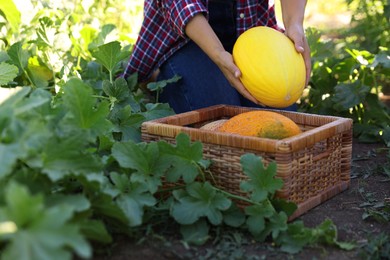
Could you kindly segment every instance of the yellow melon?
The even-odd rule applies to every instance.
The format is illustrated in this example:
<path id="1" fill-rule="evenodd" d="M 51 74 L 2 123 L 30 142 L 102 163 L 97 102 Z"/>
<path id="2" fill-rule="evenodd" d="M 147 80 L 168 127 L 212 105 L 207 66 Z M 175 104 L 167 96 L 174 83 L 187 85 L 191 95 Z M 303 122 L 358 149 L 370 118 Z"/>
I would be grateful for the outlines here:
<path id="1" fill-rule="evenodd" d="M 294 121 L 287 117 L 281 114 L 271 111 L 252 111 L 248 112 L 242 113 L 231 118 L 222 125 L 217 131 L 236 134 L 246 136 L 250 136 L 274 139 L 282 139 L 290 137 L 301 133 L 301 129 L 299 127 Z"/>
<path id="2" fill-rule="evenodd" d="M 295 103 L 301 96 L 305 87 L 306 71 L 303 56 L 295 50 L 293 42 L 281 32 L 271 28 L 263 26 L 257 26 L 246 31 L 238 37 L 233 49 L 233 57 L 236 64 L 241 71 L 241 81 L 245 87 L 258 101 L 267 106 L 278 108 L 285 108 Z"/>

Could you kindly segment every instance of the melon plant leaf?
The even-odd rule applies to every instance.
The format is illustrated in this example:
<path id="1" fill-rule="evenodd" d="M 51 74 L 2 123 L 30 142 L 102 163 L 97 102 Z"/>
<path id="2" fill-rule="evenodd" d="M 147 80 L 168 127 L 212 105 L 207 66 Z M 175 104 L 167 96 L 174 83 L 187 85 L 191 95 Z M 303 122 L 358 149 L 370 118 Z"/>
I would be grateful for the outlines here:
<path id="1" fill-rule="evenodd" d="M 298 206 L 294 203 L 293 202 L 282 199 L 276 198 L 274 198 L 270 200 L 276 211 L 281 211 L 285 212 L 288 216 L 290 216 L 296 211 L 297 207 Z"/>
<path id="2" fill-rule="evenodd" d="M 218 191 L 214 189 L 209 182 L 202 183 L 198 182 L 194 182 L 187 185 L 185 190 L 177 190 L 173 192 L 175 199 L 171 209 L 171 214 L 178 223 L 185 225 L 189 225 L 194 223 L 202 217 L 206 217 L 214 225 L 222 224 L 223 216 L 222 212 L 228 209 L 231 205 L 231 201 Z"/>
<path id="3" fill-rule="evenodd" d="M 14 3 L 13 0 L 2 0 L 0 3 L 0 9 L 3 14 L 4 14 L 7 21 L 15 33 L 19 31 L 19 26 L 21 22 L 21 14 Z"/>
<path id="4" fill-rule="evenodd" d="M 90 201 L 82 194 L 54 194 L 48 197 L 47 196 L 47 200 L 46 205 L 50 207 L 53 206 L 61 204 L 62 205 L 66 205 L 72 208 L 74 212 L 81 212 L 86 211 L 90 209 L 91 205 Z"/>
<path id="5" fill-rule="evenodd" d="M 47 174 L 52 181 L 57 181 L 69 175 L 80 175 L 80 174 L 88 176 L 97 173 L 101 173 L 103 166 L 101 159 L 95 154 L 88 152 L 86 142 L 85 135 L 79 134 L 75 134 L 63 139 L 52 138 L 48 141 L 46 146 L 43 151 L 41 159 L 42 160 L 43 172 Z"/>
<path id="6" fill-rule="evenodd" d="M 99 135 L 104 134 L 111 128 L 111 123 L 107 118 L 109 111 L 109 104 L 106 102 L 97 103 L 97 99 L 92 96 L 92 89 L 79 79 L 73 78 L 68 81 L 65 85 L 63 98 L 65 106 L 69 110 L 70 114 L 68 118 L 69 122 L 72 122 L 76 127 L 88 130 L 92 134 L 91 138 L 94 139 Z"/>
<path id="7" fill-rule="evenodd" d="M 302 221 L 296 221 L 288 225 L 288 229 L 275 239 L 275 242 L 279 245 L 281 250 L 288 253 L 293 254 L 300 252 L 302 249 L 304 247 L 311 244 L 314 244 L 316 239 L 312 234 L 312 230 L 306 227 Z"/>
<path id="8" fill-rule="evenodd" d="M 116 113 L 111 120 L 115 125 L 114 131 L 122 133 L 120 141 L 128 141 L 141 142 L 141 132 L 140 128 L 142 123 L 146 120 L 142 114 L 138 113 L 132 113 L 130 106 L 126 106 L 120 110 L 116 111 Z"/>
<path id="9" fill-rule="evenodd" d="M 1 164 L 0 171 L 0 180 L 1 180 L 12 172 L 13 168 L 15 165 L 19 157 L 22 152 L 19 144 L 15 143 L 8 144 L 4 144 L 0 143 L 0 166 Z"/>
<path id="10" fill-rule="evenodd" d="M 10 82 L 15 78 L 16 78 L 18 73 L 18 69 L 16 66 L 8 64 L 4 62 L 0 63 L 0 86 L 6 85 Z"/>
<path id="11" fill-rule="evenodd" d="M 156 199 L 150 194 L 147 186 L 145 183 L 137 182 L 132 182 L 130 178 L 125 174 L 120 174 L 115 172 L 111 172 L 110 176 L 113 181 L 113 186 L 119 189 L 119 194 L 128 196 L 132 198 L 138 204 L 142 207 L 145 206 L 152 206 L 156 203 Z"/>
<path id="12" fill-rule="evenodd" d="M 107 243 L 107 244 L 112 242 L 112 238 L 105 225 L 102 220 L 89 219 L 85 219 L 78 222 L 81 231 L 86 238 L 92 240 L 97 241 L 101 243 Z"/>
<path id="13" fill-rule="evenodd" d="M 119 42 L 118 41 L 114 41 L 102 45 L 98 47 L 92 51 L 92 56 L 96 59 L 98 63 L 102 64 L 112 75 L 118 66 L 119 62 L 129 57 L 130 53 L 130 52 L 121 50 L 121 46 Z"/>
<path id="14" fill-rule="evenodd" d="M 184 241 L 185 241 L 190 244 L 199 245 L 203 245 L 210 237 L 208 233 L 209 233 L 209 227 L 205 219 L 199 219 L 198 221 L 193 224 L 189 225 L 181 225 L 180 229 L 180 233 L 182 234 Z"/>
<path id="15" fill-rule="evenodd" d="M 226 225 L 233 227 L 239 227 L 246 222 L 246 217 L 244 213 L 241 209 L 236 206 L 236 204 L 232 203 L 230 208 L 227 210 L 223 212 L 223 220 Z"/>
<path id="16" fill-rule="evenodd" d="M 135 91 L 138 85 L 138 73 L 136 72 L 132 74 L 126 78 L 126 81 L 130 91 Z"/>
<path id="17" fill-rule="evenodd" d="M 50 106 L 51 98 L 52 98 L 50 94 L 46 91 L 41 89 L 36 89 L 31 92 L 31 94 L 26 98 L 25 98 L 19 102 L 15 108 L 14 112 L 16 116 L 21 115 L 26 115 L 32 111 L 37 110 L 43 108 L 47 108 Z M 36 112 L 40 113 L 40 110 Z"/>
<path id="18" fill-rule="evenodd" d="M 2 256 L 6 259 L 51 259 L 54 254 L 59 259 L 71 259 L 71 255 L 66 248 L 69 248 L 81 257 L 87 258 L 91 256 L 91 247 L 81 234 L 78 225 L 70 223 L 74 213 L 73 208 L 66 205 L 55 205 L 46 209 L 42 195 L 31 195 L 25 187 L 12 182 L 6 187 L 5 196 L 5 205 L 0 207 L 0 223 L 8 223 L 15 228 L 0 231 L 0 237 L 9 242 L 6 246 Z"/>
<path id="19" fill-rule="evenodd" d="M 118 195 L 115 199 L 115 201 L 122 210 L 128 219 L 129 225 L 132 226 L 137 226 L 142 224 L 143 210 L 144 206 L 153 206 L 156 202 L 155 198 L 150 194 L 147 184 L 138 182 L 132 182 L 128 176 L 123 174 L 121 175 L 115 172 L 110 173 L 110 178 L 113 182 L 112 187 L 114 189 L 118 189 Z"/>
<path id="20" fill-rule="evenodd" d="M 270 216 L 269 222 L 266 227 L 266 230 L 264 234 L 264 238 L 270 234 L 272 235 L 273 240 L 277 238 L 282 231 L 283 233 L 286 229 L 287 231 L 288 226 L 287 222 L 288 218 L 285 212 L 282 211 L 275 214 L 271 217 Z"/>
<path id="21" fill-rule="evenodd" d="M 258 205 L 254 205 L 248 206 L 245 208 L 245 212 L 248 217 L 246 221 L 246 223 L 251 234 L 255 237 L 259 236 L 264 231 L 266 224 L 266 219 L 274 215 L 275 211 L 271 204 L 270 204 L 268 200 L 265 201 Z"/>
<path id="22" fill-rule="evenodd" d="M 335 104 L 335 108 L 340 111 L 348 110 L 348 109 L 353 107 L 363 102 L 370 91 L 370 87 L 362 84 L 360 80 L 357 80 L 352 83 L 341 83 L 335 86 L 335 94 L 332 98 L 332 100 Z"/>
<path id="23" fill-rule="evenodd" d="M 175 75 L 171 78 L 166 80 L 162 80 L 154 82 L 151 82 L 147 84 L 147 88 L 151 91 L 162 91 L 168 84 L 178 82 L 181 78 L 181 76 L 177 75 Z"/>
<path id="24" fill-rule="evenodd" d="M 143 116 L 145 117 L 146 121 L 152 120 L 169 116 L 175 114 L 172 108 L 170 108 L 169 104 L 165 103 L 147 103 L 146 106 L 147 111 L 142 113 Z"/>
<path id="25" fill-rule="evenodd" d="M 176 136 L 176 145 L 172 145 L 164 141 L 161 141 L 158 143 L 163 159 L 170 163 L 171 165 L 166 175 L 167 181 L 172 182 L 177 182 L 181 176 L 185 183 L 189 183 L 193 182 L 199 173 L 199 162 L 201 162 L 203 158 L 203 146 L 201 142 L 194 142 L 192 145 L 188 135 L 184 133 L 181 133 Z"/>
<path id="26" fill-rule="evenodd" d="M 269 196 L 273 196 L 274 193 L 283 186 L 283 182 L 280 178 L 275 178 L 277 165 L 273 162 L 269 163 L 268 167 L 266 169 L 262 162 L 261 158 L 253 154 L 246 154 L 241 157 L 241 164 L 244 172 L 250 179 L 241 182 L 240 187 L 243 191 L 251 192 L 251 199 L 256 202 L 260 202 L 266 200 Z"/>
<path id="27" fill-rule="evenodd" d="M 375 67 L 379 65 L 379 64 L 383 66 L 385 68 L 389 69 L 390 67 L 390 61 L 389 57 L 387 53 L 383 51 L 384 52 L 379 52 L 379 53 L 375 55 L 375 59 L 373 63 L 372 62 L 371 67 Z M 388 9 L 390 10 L 389 7 Z"/>
<path id="28" fill-rule="evenodd" d="M 106 187 L 102 190 L 102 192 L 96 194 L 91 200 L 92 206 L 94 213 L 100 215 L 105 217 L 103 218 L 110 222 L 111 221 L 117 225 L 122 225 L 125 227 L 129 226 L 128 225 L 128 219 L 124 212 L 114 200 L 112 194 L 108 194 L 111 192 L 107 192 Z"/>
<path id="29" fill-rule="evenodd" d="M 148 144 L 142 144 L 144 143 L 137 144 L 131 141 L 126 141 L 128 142 L 115 143 L 112 148 L 112 155 L 118 162 L 121 167 L 125 168 L 129 168 L 135 170 L 132 174 L 132 180 L 134 181 L 147 183 L 149 191 L 152 193 L 155 193 L 161 184 L 161 177 L 166 170 L 170 165 L 165 161 L 160 158 L 159 150 L 157 143 L 153 142 Z"/>
<path id="30" fill-rule="evenodd" d="M 30 55 L 28 51 L 23 49 L 22 46 L 22 42 L 16 42 L 18 43 L 14 43 L 10 48 L 8 52 L 8 54 L 11 59 L 12 63 L 16 65 L 19 69 L 20 71 L 24 71 L 28 64 L 28 60 L 30 57 Z"/>
<path id="31" fill-rule="evenodd" d="M 130 96 L 130 91 L 127 84 L 126 80 L 123 78 L 117 78 L 112 84 L 110 81 L 106 80 L 103 81 L 103 85 L 102 87 L 104 92 L 114 101 L 120 101 L 124 100 L 128 97 Z"/>

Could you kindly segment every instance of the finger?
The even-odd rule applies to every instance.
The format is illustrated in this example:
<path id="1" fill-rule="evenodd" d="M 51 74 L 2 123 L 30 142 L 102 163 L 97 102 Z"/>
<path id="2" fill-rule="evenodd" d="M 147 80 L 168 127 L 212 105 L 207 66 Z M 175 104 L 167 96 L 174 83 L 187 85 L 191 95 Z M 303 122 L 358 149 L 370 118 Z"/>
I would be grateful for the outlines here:
<path id="1" fill-rule="evenodd" d="M 255 98 L 253 96 L 244 86 L 238 78 L 237 80 L 233 80 L 233 87 L 243 96 L 247 99 L 251 101 L 256 104 L 263 106 L 265 106 L 261 103 Z"/>
<path id="2" fill-rule="evenodd" d="M 305 86 L 307 86 L 310 79 L 311 73 L 311 55 L 309 46 L 307 41 L 305 38 L 305 50 L 302 55 L 303 55 L 304 60 L 305 64 L 306 72 L 306 77 Z"/>

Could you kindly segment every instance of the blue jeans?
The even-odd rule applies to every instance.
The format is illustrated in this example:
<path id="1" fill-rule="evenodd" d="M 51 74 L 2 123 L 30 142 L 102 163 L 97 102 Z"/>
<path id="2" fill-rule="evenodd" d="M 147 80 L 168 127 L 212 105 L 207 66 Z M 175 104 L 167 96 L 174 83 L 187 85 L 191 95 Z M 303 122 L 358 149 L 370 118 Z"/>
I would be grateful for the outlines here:
<path id="1" fill-rule="evenodd" d="M 223 104 L 250 107 L 260 107 L 260 106 L 246 99 L 234 88 L 230 84 L 221 71 L 216 65 L 194 42 L 191 41 L 175 53 L 165 62 L 161 66 L 157 81 L 169 79 L 176 75 L 182 76 L 178 82 L 168 84 L 163 90 L 160 96 L 159 102 L 168 103 L 176 113 L 181 113 L 218 104 Z M 230 51 L 236 39 L 235 32 L 235 7 L 232 1 L 225 4 L 215 3 L 218 6 L 209 6 L 210 16 L 210 23 L 219 38 L 224 45 L 226 50 Z M 295 107 L 290 107 L 286 110 L 296 110 Z"/>

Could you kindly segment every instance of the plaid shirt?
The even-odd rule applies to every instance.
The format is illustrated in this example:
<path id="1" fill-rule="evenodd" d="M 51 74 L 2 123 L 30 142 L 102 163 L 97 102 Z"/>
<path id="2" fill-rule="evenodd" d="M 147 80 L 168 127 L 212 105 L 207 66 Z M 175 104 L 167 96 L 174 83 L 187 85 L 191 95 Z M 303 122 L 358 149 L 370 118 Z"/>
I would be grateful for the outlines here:
<path id="1" fill-rule="evenodd" d="M 144 20 L 136 43 L 133 49 L 132 54 L 123 75 L 125 78 L 134 73 L 138 72 L 139 81 L 143 81 L 150 77 L 154 70 L 156 69 L 174 53 L 188 42 L 189 38 L 185 34 L 185 27 L 189 20 L 195 15 L 199 13 L 204 13 L 208 18 L 208 0 L 145 0 L 144 7 Z M 278 29 L 274 11 L 274 5 L 270 6 L 268 0 L 237 0 L 237 36 L 241 34 L 248 29 L 255 26 L 269 26 Z"/>

